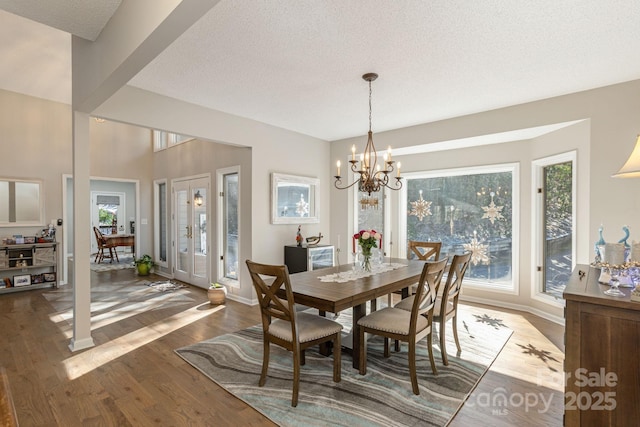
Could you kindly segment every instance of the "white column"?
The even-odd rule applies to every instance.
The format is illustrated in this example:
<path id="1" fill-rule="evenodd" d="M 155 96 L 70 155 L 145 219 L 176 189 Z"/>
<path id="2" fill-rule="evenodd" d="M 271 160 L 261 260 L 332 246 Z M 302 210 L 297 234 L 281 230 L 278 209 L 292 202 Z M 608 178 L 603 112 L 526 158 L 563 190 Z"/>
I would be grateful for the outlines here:
<path id="1" fill-rule="evenodd" d="M 73 227 L 74 231 L 73 272 L 73 336 L 69 345 L 72 352 L 95 346 L 91 335 L 91 314 L 90 310 L 91 298 L 91 289 L 89 260 L 91 231 L 90 216 L 90 152 L 89 121 L 89 114 L 73 111 Z"/>

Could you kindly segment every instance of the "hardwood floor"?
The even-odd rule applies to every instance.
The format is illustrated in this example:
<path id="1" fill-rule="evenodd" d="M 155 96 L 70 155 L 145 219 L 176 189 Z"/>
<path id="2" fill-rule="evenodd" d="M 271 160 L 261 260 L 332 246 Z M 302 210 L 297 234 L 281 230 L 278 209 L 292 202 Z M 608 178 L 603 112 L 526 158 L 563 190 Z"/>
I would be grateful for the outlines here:
<path id="1" fill-rule="evenodd" d="M 68 287 L 52 290 L 39 290 L 0 295 L 0 365 L 6 370 L 20 426 L 271 426 L 275 425 L 253 409 L 219 387 L 176 355 L 175 349 L 209 338 L 248 327 L 260 322 L 259 309 L 228 300 L 224 306 L 209 306 L 205 290 L 189 286 L 176 292 L 158 293 L 143 285 L 160 277 L 139 278 L 131 269 L 92 273 L 92 332 L 96 347 L 73 353 L 68 348 L 72 332 L 71 326 L 72 290 Z M 563 362 L 563 327 L 528 314 L 489 307 L 482 307 L 487 314 L 482 321 L 511 328 L 514 334 L 470 398 L 452 422 L 451 426 L 562 426 L 563 392 L 561 377 Z M 506 406 L 489 405 L 499 394 L 507 397 Z M 536 385 L 541 378 L 543 387 Z"/>

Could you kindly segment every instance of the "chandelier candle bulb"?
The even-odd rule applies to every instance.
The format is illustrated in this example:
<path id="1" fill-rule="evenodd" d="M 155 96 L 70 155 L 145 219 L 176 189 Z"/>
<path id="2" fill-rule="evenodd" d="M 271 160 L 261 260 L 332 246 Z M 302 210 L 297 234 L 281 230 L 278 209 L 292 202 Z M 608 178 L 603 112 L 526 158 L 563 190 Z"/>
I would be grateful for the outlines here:
<path id="1" fill-rule="evenodd" d="M 356 149 L 355 145 L 356 144 L 352 145 L 351 150 L 352 155 L 351 156 L 351 160 L 354 161 L 355 161 L 355 155 Z"/>
<path id="2" fill-rule="evenodd" d="M 338 160 L 336 166 L 337 164 L 337 175 L 335 176 L 340 177 L 341 175 L 340 170 L 341 164 L 340 160 Z"/>
<path id="3" fill-rule="evenodd" d="M 391 146 L 388 146 L 387 153 L 385 160 L 385 161 L 390 162 L 392 161 L 392 154 Z"/>
<path id="4" fill-rule="evenodd" d="M 397 178 L 401 177 L 400 176 L 401 163 L 399 161 L 397 164 Z"/>

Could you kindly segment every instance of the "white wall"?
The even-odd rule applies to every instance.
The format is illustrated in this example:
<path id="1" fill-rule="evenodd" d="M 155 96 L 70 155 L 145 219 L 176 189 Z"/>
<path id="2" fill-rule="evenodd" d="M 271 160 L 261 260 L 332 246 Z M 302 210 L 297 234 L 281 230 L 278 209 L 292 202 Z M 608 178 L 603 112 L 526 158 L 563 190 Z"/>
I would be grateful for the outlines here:
<path id="1" fill-rule="evenodd" d="M 543 309 L 555 316 L 562 317 L 561 310 L 542 306 L 528 298 L 530 279 L 530 230 L 531 225 L 529 192 L 531 179 L 530 161 L 555 152 L 563 152 L 572 147 L 578 149 L 578 194 L 577 263 L 589 263 L 593 257 L 592 247 L 597 237 L 597 229 L 600 223 L 604 224 L 606 241 L 616 241 L 622 236 L 621 227 L 626 224 L 630 226 L 632 238 L 640 241 L 640 217 L 634 213 L 640 208 L 640 181 L 610 178 L 622 165 L 632 150 L 637 134 L 640 130 L 640 80 L 482 113 L 387 132 L 373 133 L 376 147 L 406 147 L 492 134 L 584 119 L 581 123 L 530 141 L 432 153 L 421 156 L 394 156 L 402 162 L 404 171 L 437 169 L 448 167 L 516 161 L 521 162 L 520 190 L 524 195 L 521 199 L 521 230 L 523 234 L 520 249 L 520 296 L 493 294 L 488 298 L 516 308 L 534 306 L 533 310 Z M 345 227 L 339 230 L 338 212 L 348 209 L 346 193 L 335 190 L 331 194 L 333 234 L 346 233 Z M 332 143 L 331 160 L 345 157 L 354 142 L 361 151 L 365 138 L 352 138 Z M 468 297 L 488 297 L 467 292 Z"/>
<path id="2" fill-rule="evenodd" d="M 244 206 L 251 205 L 248 220 L 241 226 L 244 233 L 249 233 L 251 242 L 251 252 L 248 257 L 259 262 L 280 264 L 284 262 L 284 245 L 294 243 L 298 225 L 272 225 L 270 213 L 270 185 L 271 173 L 276 172 L 320 178 L 320 223 L 303 226 L 304 236 L 316 235 L 321 232 L 328 237 L 330 228 L 330 176 L 332 172 L 326 167 L 329 163 L 329 143 L 321 140 L 265 124 L 193 105 L 130 87 L 125 87 L 96 110 L 94 114 L 137 125 L 178 133 L 220 143 L 251 148 L 251 173 L 250 192 L 243 191 L 243 198 L 250 197 L 250 203 L 243 202 Z M 240 272 L 241 289 L 235 297 L 243 301 L 255 301 L 253 288 L 247 269 L 244 265 Z"/>

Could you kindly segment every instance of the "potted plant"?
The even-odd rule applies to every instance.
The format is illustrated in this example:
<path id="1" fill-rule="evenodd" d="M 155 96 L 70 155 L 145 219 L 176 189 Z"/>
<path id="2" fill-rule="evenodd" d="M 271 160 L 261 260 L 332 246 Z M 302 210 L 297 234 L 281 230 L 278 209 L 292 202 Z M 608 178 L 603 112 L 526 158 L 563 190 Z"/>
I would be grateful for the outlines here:
<path id="1" fill-rule="evenodd" d="M 134 259 L 134 263 L 137 268 L 138 275 L 145 276 L 149 274 L 151 269 L 155 264 L 153 260 L 150 255 L 145 254 L 140 258 Z"/>
<path id="2" fill-rule="evenodd" d="M 225 287 L 218 283 L 211 283 L 211 284 L 208 290 L 208 297 L 211 305 L 216 305 L 223 304 L 225 301 L 227 292 Z"/>

